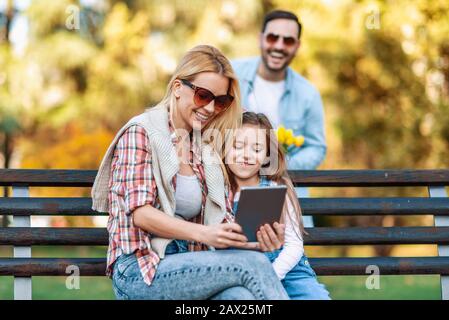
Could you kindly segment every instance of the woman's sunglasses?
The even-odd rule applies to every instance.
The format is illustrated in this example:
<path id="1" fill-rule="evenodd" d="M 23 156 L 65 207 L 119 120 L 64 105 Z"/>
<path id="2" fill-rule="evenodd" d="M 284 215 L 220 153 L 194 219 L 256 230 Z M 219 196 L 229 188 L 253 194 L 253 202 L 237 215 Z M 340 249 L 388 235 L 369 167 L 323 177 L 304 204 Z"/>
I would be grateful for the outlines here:
<path id="1" fill-rule="evenodd" d="M 284 45 L 289 46 L 295 45 L 297 40 L 293 37 L 287 36 L 288 37 L 281 36 L 277 34 L 272 33 L 268 33 L 265 37 L 266 41 L 270 44 L 273 44 L 277 42 L 280 37 L 284 40 L 283 41 Z"/>
<path id="2" fill-rule="evenodd" d="M 224 95 L 216 96 L 208 90 L 204 88 L 198 87 L 193 84 L 187 80 L 181 78 L 181 82 L 189 87 L 194 90 L 194 97 L 193 99 L 196 106 L 201 107 L 208 105 L 211 101 L 215 101 L 214 105 L 217 112 L 218 113 L 225 111 L 229 107 L 233 101 L 234 97 L 228 94 Z"/>

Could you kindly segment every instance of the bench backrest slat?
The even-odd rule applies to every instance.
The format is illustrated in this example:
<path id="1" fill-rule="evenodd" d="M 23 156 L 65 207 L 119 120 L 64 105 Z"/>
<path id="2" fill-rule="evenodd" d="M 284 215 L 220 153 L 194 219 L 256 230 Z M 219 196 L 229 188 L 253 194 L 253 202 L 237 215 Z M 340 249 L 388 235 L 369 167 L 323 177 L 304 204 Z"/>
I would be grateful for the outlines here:
<path id="1" fill-rule="evenodd" d="M 303 215 L 325 216 L 352 215 L 426 215 L 449 216 L 449 198 L 441 198 L 436 197 L 432 198 L 299 198 Z M 17 198 L 0 198 L 0 215 L 13 215 L 17 216 L 28 215 L 38 215 L 51 216 L 55 215 L 78 216 L 107 216 L 107 213 L 100 213 L 91 209 L 92 203 L 91 198 L 83 197 L 85 198 L 29 198 L 25 199 Z"/>
<path id="2" fill-rule="evenodd" d="M 434 244 L 449 245 L 449 226 L 446 227 L 341 227 L 337 228 L 333 227 L 324 227 L 306 228 L 307 235 L 303 236 L 305 245 L 324 245 L 328 246 L 339 245 L 382 245 L 405 244 Z M 60 245 L 108 246 L 109 236 L 106 228 L 49 228 L 35 227 L 33 228 L 0 228 L 0 245 L 30 246 L 43 245 Z"/>
<path id="3" fill-rule="evenodd" d="M 333 187 L 355 186 L 364 187 L 372 187 L 415 186 L 449 186 L 449 170 L 290 170 L 289 174 L 295 184 L 302 186 Z M 0 176 L 0 186 L 18 185 L 37 186 L 90 187 L 91 187 L 94 181 L 97 171 L 95 170 L 47 170 L 25 169 L 1 169 L 2 173 Z"/>

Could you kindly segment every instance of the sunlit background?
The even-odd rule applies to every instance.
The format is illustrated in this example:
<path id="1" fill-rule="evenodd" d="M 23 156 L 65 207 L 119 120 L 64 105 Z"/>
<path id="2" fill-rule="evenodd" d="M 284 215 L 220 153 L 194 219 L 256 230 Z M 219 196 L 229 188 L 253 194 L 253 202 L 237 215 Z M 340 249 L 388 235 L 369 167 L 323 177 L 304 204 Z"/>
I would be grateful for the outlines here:
<path id="1" fill-rule="evenodd" d="M 302 44 L 292 67 L 311 81 L 321 91 L 325 109 L 328 153 L 320 169 L 428 169 L 448 168 L 449 159 L 449 2 L 445 0 L 350 1 L 310 0 L 299 1 L 279 0 L 209 0 L 127 1 L 97 0 L 72 1 L 66 0 L 0 0 L 0 168 L 97 169 L 103 155 L 118 129 L 130 118 L 161 99 L 169 78 L 179 59 L 188 49 L 198 44 L 211 44 L 221 49 L 229 59 L 259 55 L 258 38 L 263 15 L 273 9 L 291 10 L 299 16 L 303 26 Z M 384 277 L 382 290 L 370 291 L 365 288 L 363 277 L 322 277 L 334 298 L 439 298 L 438 277 Z M 63 282 L 36 277 L 34 298 L 89 298 L 104 299 L 113 297 L 109 280 L 92 278 L 81 283 L 87 289 L 68 293 Z M 308 256 L 436 255 L 436 246 L 406 246 L 307 247 Z M 432 216 L 408 217 L 370 217 L 321 218 L 316 220 L 317 226 L 385 226 L 434 225 Z M 426 188 L 368 189 L 351 188 L 334 189 L 312 190 L 312 196 L 426 196 Z M 32 226 L 105 226 L 106 220 L 99 218 L 59 218 L 33 217 Z M 31 196 L 90 196 L 90 189 L 31 188 Z M 0 276 L 0 298 L 12 298 L 12 280 Z M 62 255 L 70 250 L 33 247 L 33 256 Z M 105 248 L 80 248 L 73 255 L 104 256 Z M 12 256 L 12 248 L 0 248 L 0 256 Z M 1 223 L 6 226 L 10 221 L 4 216 Z"/>

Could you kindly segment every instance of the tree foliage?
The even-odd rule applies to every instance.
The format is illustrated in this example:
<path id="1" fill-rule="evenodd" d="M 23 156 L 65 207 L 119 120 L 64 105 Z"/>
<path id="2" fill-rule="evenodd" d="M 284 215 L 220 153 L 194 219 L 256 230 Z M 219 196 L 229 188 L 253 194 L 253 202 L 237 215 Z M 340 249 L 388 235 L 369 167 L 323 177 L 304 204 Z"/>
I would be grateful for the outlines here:
<path id="1" fill-rule="evenodd" d="M 78 1 L 66 0 L 58 1 L 34 0 L 24 12 L 10 11 L 26 18 L 29 25 L 27 46 L 23 52 L 17 53 L 8 41 L 0 39 L 0 132 L 15 135 L 11 150 L 15 151 L 18 166 L 29 168 L 97 168 L 102 156 L 114 134 L 128 119 L 161 99 L 170 76 L 182 54 L 196 44 L 211 44 L 220 48 L 228 57 L 233 58 L 259 54 L 258 39 L 263 14 L 272 9 L 279 8 L 295 11 L 304 25 L 299 54 L 291 66 L 318 87 L 323 97 L 326 115 L 326 128 L 329 151 L 322 168 L 359 168 L 376 169 L 399 168 L 447 168 L 449 164 L 449 2 L 442 0 L 387 1 L 243 0 L 209 1 L 205 0 L 133 1 L 97 0 L 83 6 Z M 70 13 L 66 10 L 72 5 L 78 6 L 80 15 L 80 28 L 72 30 L 66 26 Z M 6 11 L 0 14 L 0 28 L 5 28 Z M 373 195 L 385 191 L 372 190 Z"/>

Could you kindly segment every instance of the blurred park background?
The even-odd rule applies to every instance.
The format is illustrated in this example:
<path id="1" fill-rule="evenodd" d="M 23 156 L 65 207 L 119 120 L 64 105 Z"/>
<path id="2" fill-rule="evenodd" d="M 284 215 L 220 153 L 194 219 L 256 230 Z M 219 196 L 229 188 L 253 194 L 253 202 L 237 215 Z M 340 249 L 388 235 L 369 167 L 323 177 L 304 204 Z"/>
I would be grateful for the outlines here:
<path id="1" fill-rule="evenodd" d="M 291 10 L 299 16 L 303 26 L 302 45 L 292 67 L 311 81 L 321 92 L 325 106 L 328 154 L 320 169 L 441 169 L 449 166 L 449 2 L 445 0 L 348 1 L 312 0 L 138 0 L 132 1 L 96 0 L 0 0 L 0 168 L 97 169 L 103 155 L 116 132 L 127 120 L 161 99 L 170 76 L 182 54 L 197 44 L 212 44 L 231 58 L 259 55 L 258 38 L 263 15 L 273 9 Z M 364 277 L 321 277 L 334 299 L 436 299 L 440 297 L 439 278 L 431 276 L 382 276 L 381 290 L 367 290 Z M 36 277 L 33 281 L 33 297 L 37 299 L 112 299 L 113 295 L 109 278 L 82 278 L 80 290 L 66 290 L 65 280 Z M 436 255 L 436 246 L 411 246 L 306 247 L 308 256 L 369 256 L 374 255 L 415 256 Z M 392 226 L 433 225 L 432 216 L 408 217 L 333 217 L 317 219 L 316 226 Z M 425 188 L 370 189 L 350 188 L 340 189 L 312 190 L 312 196 L 428 196 Z M 74 249 L 33 247 L 33 256 L 60 257 L 67 256 L 104 257 L 107 248 L 82 248 Z M 32 218 L 33 226 L 106 226 L 106 219 L 78 218 Z M 31 196 L 90 196 L 90 189 L 31 188 Z M 0 277 L 0 299 L 12 299 L 12 278 Z M 0 257 L 12 256 L 12 248 L 0 246 Z M 2 216 L 1 224 L 6 227 L 12 219 Z M 2 196 L 12 195 L 6 187 Z"/>

